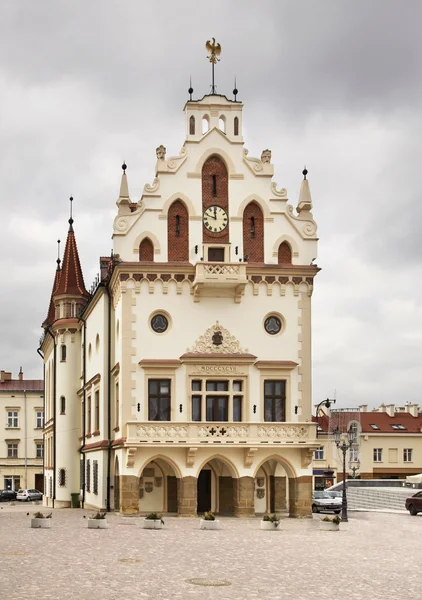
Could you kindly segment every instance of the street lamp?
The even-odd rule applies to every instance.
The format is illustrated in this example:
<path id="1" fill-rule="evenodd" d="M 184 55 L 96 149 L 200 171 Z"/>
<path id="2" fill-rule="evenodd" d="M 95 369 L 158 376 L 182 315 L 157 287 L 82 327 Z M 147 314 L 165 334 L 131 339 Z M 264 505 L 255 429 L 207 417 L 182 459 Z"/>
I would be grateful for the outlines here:
<path id="1" fill-rule="evenodd" d="M 342 513 L 341 517 L 342 521 L 348 521 L 347 506 L 346 481 L 346 454 L 348 449 L 349 451 L 356 442 L 356 432 L 350 426 L 347 432 L 347 437 L 342 437 L 342 433 L 338 425 L 333 432 L 335 440 L 336 446 L 342 451 L 343 457 L 343 469 L 342 502 Z"/>
<path id="2" fill-rule="evenodd" d="M 317 406 L 316 410 L 316 414 L 317 428 L 316 435 L 317 439 L 319 437 L 318 433 L 318 415 L 320 407 L 323 405 L 328 409 L 329 409 L 332 403 L 333 405 L 336 401 L 335 399 L 331 399 L 327 398 L 327 399 L 320 402 Z"/>
<path id="3" fill-rule="evenodd" d="M 356 478 L 356 474 L 357 472 L 360 468 L 360 461 L 358 458 L 354 460 L 351 459 L 349 462 L 349 471 L 351 472 L 351 476 L 354 480 Z"/>

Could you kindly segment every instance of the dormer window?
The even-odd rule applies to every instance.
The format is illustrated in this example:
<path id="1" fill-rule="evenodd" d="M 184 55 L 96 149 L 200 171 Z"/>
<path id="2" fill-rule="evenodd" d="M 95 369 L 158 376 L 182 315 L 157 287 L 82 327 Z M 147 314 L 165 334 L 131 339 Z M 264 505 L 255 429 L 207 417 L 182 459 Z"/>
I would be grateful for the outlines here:
<path id="1" fill-rule="evenodd" d="M 189 120 L 189 134 L 191 135 L 195 135 L 195 117 L 192 115 Z"/>

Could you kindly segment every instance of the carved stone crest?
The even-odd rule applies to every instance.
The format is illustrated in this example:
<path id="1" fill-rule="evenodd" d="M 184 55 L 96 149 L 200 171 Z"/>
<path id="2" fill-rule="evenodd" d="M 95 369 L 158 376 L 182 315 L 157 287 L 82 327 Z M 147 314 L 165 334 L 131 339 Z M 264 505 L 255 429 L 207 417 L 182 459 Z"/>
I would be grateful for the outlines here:
<path id="1" fill-rule="evenodd" d="M 155 485 L 158 489 L 159 488 L 162 486 L 162 477 L 155 477 L 154 480 Z"/>
<path id="2" fill-rule="evenodd" d="M 145 482 L 145 492 L 150 493 L 153 491 L 153 483 L 152 481 L 150 482 Z"/>
<path id="3" fill-rule="evenodd" d="M 263 487 L 264 485 L 264 479 L 263 477 L 259 477 L 258 479 L 257 477 L 257 486 L 259 487 Z"/>
<path id="4" fill-rule="evenodd" d="M 204 334 L 198 338 L 193 347 L 187 349 L 187 352 L 192 353 L 214 353 L 237 354 L 247 353 L 248 349 L 242 349 L 238 340 L 226 329 L 216 321 L 215 325 L 206 330 Z"/>
<path id="5" fill-rule="evenodd" d="M 266 149 L 262 151 L 261 158 L 262 163 L 267 163 L 267 164 L 271 162 L 271 150 L 267 149 Z"/>
<path id="6" fill-rule="evenodd" d="M 166 148 L 162 145 L 160 145 L 160 146 L 156 148 L 156 155 L 158 160 L 165 160 L 166 154 Z"/>
<path id="7" fill-rule="evenodd" d="M 265 496 L 265 489 L 261 488 L 259 489 L 257 489 L 257 495 L 258 499 L 263 499 Z"/>

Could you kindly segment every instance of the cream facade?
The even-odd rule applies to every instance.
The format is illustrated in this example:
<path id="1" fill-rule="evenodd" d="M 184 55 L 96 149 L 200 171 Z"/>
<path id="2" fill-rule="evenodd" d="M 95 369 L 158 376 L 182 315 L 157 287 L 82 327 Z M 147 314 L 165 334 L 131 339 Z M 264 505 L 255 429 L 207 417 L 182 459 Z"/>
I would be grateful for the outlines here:
<path id="1" fill-rule="evenodd" d="M 21 369 L 16 380 L 12 378 L 12 374 L 2 370 L 0 374 L 0 407 L 2 428 L 0 426 L 0 489 L 8 489 L 17 490 L 23 488 L 44 490 L 43 462 L 44 446 L 43 438 L 44 416 L 43 380 L 25 380 Z"/>
<path id="2" fill-rule="evenodd" d="M 125 164 L 113 227 L 113 256 L 101 258 L 101 276 L 90 295 L 85 291 L 71 218 L 63 265 L 58 264 L 42 348 L 46 375 L 47 505 L 69 506 L 72 494 L 80 492 L 83 505 L 118 510 L 127 515 L 153 511 L 193 515 L 206 510 L 242 516 L 285 509 L 293 516 L 311 515 L 312 459 L 317 443 L 311 403 L 311 299 L 316 268 L 317 238 L 306 169 L 296 210 L 288 202 L 287 191 L 274 183 L 270 150 L 264 150 L 259 158 L 250 157 L 242 138 L 242 103 L 215 94 L 185 103 L 186 138 L 179 154 L 167 158 L 164 146 L 157 147 L 156 175 L 137 202 L 130 198 Z"/>
<path id="3" fill-rule="evenodd" d="M 422 412 L 417 404 L 401 406 L 383 405 L 369 412 L 366 406 L 361 406 L 349 413 L 343 413 L 343 421 L 347 428 L 352 422 L 356 425 L 358 433 L 357 444 L 346 453 L 347 476 L 362 479 L 404 479 L 409 475 L 422 474 Z M 314 455 L 313 465 L 314 489 L 322 489 L 342 480 L 342 454 L 336 446 L 332 436 L 328 434 L 331 414 L 329 410 L 318 419 L 320 426 L 319 437 L 320 445 Z"/>

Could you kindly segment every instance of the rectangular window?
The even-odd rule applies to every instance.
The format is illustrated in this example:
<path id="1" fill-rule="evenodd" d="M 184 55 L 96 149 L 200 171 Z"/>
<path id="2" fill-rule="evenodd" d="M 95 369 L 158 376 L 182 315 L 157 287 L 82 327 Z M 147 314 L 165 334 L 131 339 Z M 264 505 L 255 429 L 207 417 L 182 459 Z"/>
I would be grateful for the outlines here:
<path id="1" fill-rule="evenodd" d="M 320 446 L 315 452 L 314 458 L 316 459 L 314 460 L 324 460 L 324 446 Z"/>
<path id="2" fill-rule="evenodd" d="M 94 494 L 98 494 L 98 462 L 97 460 L 93 460 L 93 492 Z"/>
<path id="3" fill-rule="evenodd" d="M 201 403 L 202 397 L 200 396 L 194 395 L 196 396 L 192 396 L 192 421 L 201 421 Z"/>
<path id="4" fill-rule="evenodd" d="M 192 391 L 201 391 L 202 387 L 202 381 L 200 380 L 193 380 L 192 383 Z"/>
<path id="5" fill-rule="evenodd" d="M 37 411 L 36 414 L 36 428 L 40 429 L 44 427 L 44 412 L 42 411 Z"/>
<path id="6" fill-rule="evenodd" d="M 359 455 L 358 457 L 359 452 L 359 448 L 357 447 L 352 447 L 350 450 L 350 454 L 349 461 L 352 462 L 357 462 L 359 459 Z"/>
<path id="7" fill-rule="evenodd" d="M 228 396 L 207 396 L 206 401 L 206 421 L 228 421 Z"/>
<path id="8" fill-rule="evenodd" d="M 7 457 L 10 458 L 18 458 L 18 444 L 16 443 L 8 443 L 7 446 Z"/>
<path id="9" fill-rule="evenodd" d="M 66 410 L 66 401 L 64 396 L 61 396 L 60 399 L 60 414 L 65 414 Z"/>
<path id="10" fill-rule="evenodd" d="M 148 419 L 151 421 L 170 421 L 170 385 L 171 383 L 169 379 L 150 379 L 148 382 Z"/>
<path id="11" fill-rule="evenodd" d="M 61 345 L 61 350 L 60 348 L 61 354 L 61 360 L 62 362 L 66 361 L 66 357 L 67 353 L 66 350 L 66 345 Z"/>
<path id="12" fill-rule="evenodd" d="M 373 451 L 373 462 L 382 462 L 382 448 L 374 448 Z"/>
<path id="13" fill-rule="evenodd" d="M 409 448 L 405 448 L 403 451 L 403 461 L 406 462 L 412 462 L 412 457 L 413 449 Z"/>
<path id="14" fill-rule="evenodd" d="M 379 425 L 374 424 L 370 424 L 370 427 L 374 430 L 378 430 L 381 429 L 377 426 Z"/>
<path id="15" fill-rule="evenodd" d="M 268 422 L 280 422 L 285 421 L 285 380 L 266 380 L 264 383 L 264 420 Z"/>
<path id="16" fill-rule="evenodd" d="M 18 413 L 19 415 L 18 411 L 8 411 L 7 416 L 7 427 L 10 428 L 18 428 L 19 426 Z"/>
<path id="17" fill-rule="evenodd" d="M 42 459 L 44 455 L 44 447 L 43 443 L 36 443 L 36 458 L 38 458 Z"/>
<path id="18" fill-rule="evenodd" d="M 87 402 L 87 414 L 86 433 L 89 434 L 91 433 L 91 396 L 89 396 Z"/>
<path id="19" fill-rule="evenodd" d="M 99 390 L 95 391 L 95 431 L 98 431 L 100 428 L 100 420 L 99 409 L 100 411 L 99 402 Z"/>
<path id="20" fill-rule="evenodd" d="M 233 421 L 236 422 L 241 422 L 242 420 L 242 403 L 243 397 L 241 396 L 234 396 L 233 399 Z"/>
<path id="21" fill-rule="evenodd" d="M 91 472 L 90 461 L 91 460 L 87 459 L 86 464 L 86 489 L 89 493 L 90 492 L 91 486 Z"/>
<path id="22" fill-rule="evenodd" d="M 212 247 L 208 248 L 208 261 L 211 262 L 224 262 L 225 258 L 225 252 L 224 248 L 210 248 Z"/>
<path id="23" fill-rule="evenodd" d="M 211 380 L 206 382 L 206 389 L 207 393 L 209 391 L 213 392 L 217 391 L 219 392 L 224 391 L 228 391 L 228 387 L 229 383 L 228 381 L 215 381 Z"/>

